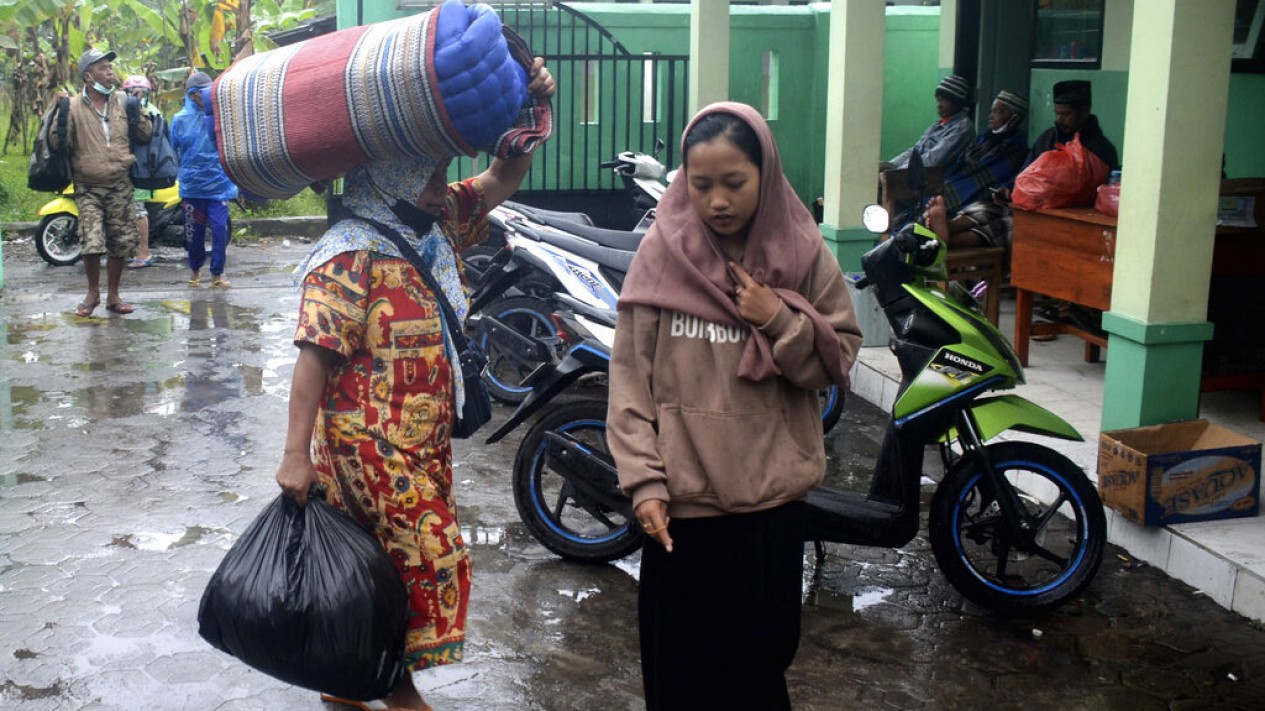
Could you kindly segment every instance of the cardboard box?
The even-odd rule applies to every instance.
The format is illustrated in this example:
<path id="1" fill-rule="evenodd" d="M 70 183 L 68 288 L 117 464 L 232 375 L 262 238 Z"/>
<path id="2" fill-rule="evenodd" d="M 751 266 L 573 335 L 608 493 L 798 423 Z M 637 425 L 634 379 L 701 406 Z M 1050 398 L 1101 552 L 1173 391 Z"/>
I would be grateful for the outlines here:
<path id="1" fill-rule="evenodd" d="M 1103 503 L 1136 523 L 1150 526 L 1255 516 L 1259 514 L 1260 472 L 1262 446 L 1260 442 L 1205 420 L 1196 420 L 1101 433 L 1098 469 L 1098 486 Z"/>

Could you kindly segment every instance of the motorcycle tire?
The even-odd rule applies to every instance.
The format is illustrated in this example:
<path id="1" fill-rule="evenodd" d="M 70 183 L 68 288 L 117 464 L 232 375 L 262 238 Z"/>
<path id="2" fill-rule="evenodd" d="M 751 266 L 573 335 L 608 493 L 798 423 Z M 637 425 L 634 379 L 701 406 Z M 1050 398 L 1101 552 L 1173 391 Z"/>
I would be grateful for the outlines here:
<path id="1" fill-rule="evenodd" d="M 545 413 L 524 436 L 515 458 L 513 484 L 515 502 L 522 520 L 535 539 L 550 551 L 570 561 L 593 564 L 610 562 L 630 555 L 642 545 L 642 534 L 635 521 L 585 498 L 571 487 L 560 474 L 550 469 L 545 453 L 544 438 L 546 432 L 557 432 L 581 441 L 591 450 L 606 457 L 610 456 L 605 440 L 607 403 L 603 400 L 574 400 L 562 403 Z"/>
<path id="2" fill-rule="evenodd" d="M 837 424 L 841 418 L 844 411 L 846 393 L 836 385 L 818 390 L 821 404 L 823 434 L 829 433 Z"/>
<path id="3" fill-rule="evenodd" d="M 467 283 L 472 287 L 478 283 L 494 257 L 499 252 L 498 248 L 483 243 L 469 248 L 461 253 L 462 262 Z"/>
<path id="4" fill-rule="evenodd" d="M 969 455 L 956 463 L 945 475 L 933 497 L 928 523 L 932 551 L 946 579 L 970 601 L 1001 614 L 1035 613 L 1055 608 L 1074 598 L 1092 581 L 1101 563 L 1107 535 L 1105 514 L 1095 487 L 1083 471 L 1067 457 L 1044 446 L 1023 442 L 1007 442 L 987 446 L 994 468 L 1015 485 L 1022 483 L 1028 491 L 1037 491 L 1054 503 L 1045 503 L 1022 491 L 1017 491 L 1035 537 L 1035 549 L 1023 551 L 1008 530 L 1002 511 L 989 491 L 989 479 Z"/>
<path id="5" fill-rule="evenodd" d="M 532 296 L 514 296 L 495 302 L 487 307 L 486 313 L 519 333 L 545 343 L 555 354 L 561 343 L 551 318 L 553 307 L 549 302 Z M 488 362 L 483 378 L 491 396 L 502 403 L 513 404 L 523 402 L 532 389 L 522 383 L 541 363 L 534 362 L 524 363 L 502 352 L 494 340 L 490 339 L 486 333 L 478 335 L 478 343 L 482 346 Z"/>
<path id="6" fill-rule="evenodd" d="M 81 246 L 77 232 L 78 217 L 68 212 L 46 215 L 38 225 L 35 242 L 37 253 L 51 266 L 71 266 L 81 259 Z"/>

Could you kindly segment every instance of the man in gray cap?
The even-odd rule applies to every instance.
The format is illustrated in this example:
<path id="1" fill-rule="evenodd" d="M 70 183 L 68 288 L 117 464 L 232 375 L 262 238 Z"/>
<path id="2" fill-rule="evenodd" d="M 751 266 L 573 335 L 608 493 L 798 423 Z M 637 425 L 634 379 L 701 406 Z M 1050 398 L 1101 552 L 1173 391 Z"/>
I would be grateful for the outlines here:
<path id="1" fill-rule="evenodd" d="M 914 145 L 881 166 L 882 170 L 906 168 L 913 150 L 917 149 L 924 165 L 930 167 L 948 167 L 972 143 L 973 129 L 969 114 L 969 107 L 972 88 L 966 79 L 957 75 L 949 75 L 940 82 L 935 91 L 938 120 L 929 126 Z"/>
<path id="2" fill-rule="evenodd" d="M 123 301 L 119 293 L 119 284 L 126 263 L 136 255 L 140 239 L 134 215 L 133 192 L 129 171 L 135 160 L 131 152 L 131 141 L 149 142 L 153 126 L 146 112 L 140 112 L 134 134 L 130 135 L 125 93 L 117 90 L 118 84 L 111 64 L 117 54 L 89 47 L 78 60 L 79 75 L 83 83 L 80 96 L 70 102 L 67 137 L 79 216 L 78 231 L 88 285 L 87 295 L 73 312 L 80 317 L 90 316 L 101 303 L 99 278 L 101 255 L 107 255 L 107 294 L 105 308 L 113 314 L 130 314 L 135 308 Z"/>

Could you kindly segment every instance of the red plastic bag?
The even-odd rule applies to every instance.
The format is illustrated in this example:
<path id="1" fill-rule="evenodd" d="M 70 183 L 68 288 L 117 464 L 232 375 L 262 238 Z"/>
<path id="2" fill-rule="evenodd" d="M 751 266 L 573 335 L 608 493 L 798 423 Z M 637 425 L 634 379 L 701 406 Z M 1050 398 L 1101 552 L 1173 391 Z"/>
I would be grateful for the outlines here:
<path id="1" fill-rule="evenodd" d="M 1113 217 L 1118 216 L 1120 195 L 1120 184 L 1110 184 L 1097 187 L 1097 196 L 1095 200 L 1094 207 L 1095 211 Z"/>
<path id="2" fill-rule="evenodd" d="M 1105 182 L 1109 172 L 1109 166 L 1080 143 L 1079 136 L 1075 136 L 1070 142 L 1056 145 L 1054 149 L 1044 152 L 1026 169 L 1016 177 L 1012 197 L 1013 207 L 1028 210 L 1083 206 L 1093 205 L 1097 195 L 1096 189 Z"/>

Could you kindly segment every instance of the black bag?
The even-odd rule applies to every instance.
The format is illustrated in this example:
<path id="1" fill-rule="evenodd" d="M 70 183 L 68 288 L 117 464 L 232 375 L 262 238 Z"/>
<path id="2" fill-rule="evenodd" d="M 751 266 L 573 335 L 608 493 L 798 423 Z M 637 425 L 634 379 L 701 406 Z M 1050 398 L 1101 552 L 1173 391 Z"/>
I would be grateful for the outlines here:
<path id="1" fill-rule="evenodd" d="M 139 100 L 135 97 L 128 97 L 126 109 L 128 119 L 131 148 L 135 161 L 129 174 L 134 188 L 156 190 L 168 188 L 175 184 L 178 176 L 179 166 L 178 157 L 170 139 L 170 129 L 164 118 L 158 114 L 149 114 L 152 127 L 151 137 L 148 143 L 136 141 L 137 126 L 141 110 Z"/>
<path id="2" fill-rule="evenodd" d="M 43 117 L 28 167 L 28 188 L 35 191 L 62 192 L 72 181 L 68 141 L 69 98 L 58 99 Z M 59 149 L 53 150 L 50 145 L 50 133 L 56 131 Z"/>
<path id="3" fill-rule="evenodd" d="M 399 573 L 379 541 L 347 515 L 320 499 L 320 487 L 314 487 L 314 493 L 302 509 L 292 498 L 280 496 L 267 506 L 231 548 L 206 586 L 198 613 L 199 633 L 209 643 L 254 668 L 287 683 L 349 699 L 368 700 L 387 697 L 404 669 L 405 635 L 409 613 L 407 591 Z"/>
<path id="4" fill-rule="evenodd" d="M 431 291 L 435 296 L 459 355 L 460 376 L 464 384 L 465 402 L 454 423 L 452 437 L 459 439 L 469 438 L 484 424 L 490 420 L 492 415 L 490 395 L 482 378 L 482 374 L 487 365 L 486 355 L 478 344 L 465 338 L 463 326 L 444 294 L 417 252 L 398 231 L 378 221 L 358 215 L 352 215 L 357 219 L 371 224 L 390 239 L 417 270 Z"/>

